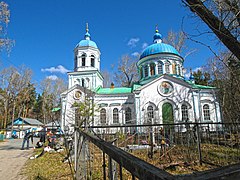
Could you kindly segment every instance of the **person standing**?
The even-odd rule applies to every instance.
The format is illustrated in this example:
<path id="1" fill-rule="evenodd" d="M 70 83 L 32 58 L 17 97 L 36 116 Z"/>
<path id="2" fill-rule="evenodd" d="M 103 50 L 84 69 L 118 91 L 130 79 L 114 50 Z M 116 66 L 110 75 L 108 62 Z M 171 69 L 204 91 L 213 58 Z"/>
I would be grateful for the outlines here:
<path id="1" fill-rule="evenodd" d="M 46 133 L 46 128 L 44 125 L 42 129 L 40 132 L 40 142 L 41 142 L 45 143 Z"/>
<path id="2" fill-rule="evenodd" d="M 29 149 L 29 140 L 31 137 L 31 141 L 33 145 L 33 132 L 29 131 L 27 131 L 23 139 L 22 147 L 21 150 L 25 150 L 24 149 L 25 142 L 27 142 L 27 148 L 25 149 Z"/>

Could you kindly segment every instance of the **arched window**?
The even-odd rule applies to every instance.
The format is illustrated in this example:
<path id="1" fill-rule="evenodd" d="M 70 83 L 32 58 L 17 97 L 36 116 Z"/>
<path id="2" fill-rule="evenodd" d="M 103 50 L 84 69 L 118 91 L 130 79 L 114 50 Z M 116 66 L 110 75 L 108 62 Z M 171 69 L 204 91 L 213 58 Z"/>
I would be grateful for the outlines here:
<path id="1" fill-rule="evenodd" d="M 104 108 L 100 110 L 100 123 L 102 124 L 106 124 L 106 108 L 105 110 Z"/>
<path id="2" fill-rule="evenodd" d="M 143 78 L 143 67 L 140 67 L 140 77 Z"/>
<path id="3" fill-rule="evenodd" d="M 148 121 L 146 122 L 151 123 L 153 118 L 154 118 L 153 107 L 152 106 L 148 106 L 147 109 L 147 114 L 148 120 L 147 118 Z"/>
<path id="4" fill-rule="evenodd" d="M 156 64 L 152 63 L 150 65 L 150 71 L 151 75 L 155 75 L 155 65 Z"/>
<path id="5" fill-rule="evenodd" d="M 161 62 L 158 62 L 158 74 L 163 74 L 163 66 Z"/>
<path id="6" fill-rule="evenodd" d="M 86 54 L 83 54 L 81 58 L 82 60 L 82 66 L 85 66 L 86 62 Z"/>
<path id="7" fill-rule="evenodd" d="M 188 117 L 188 109 L 186 105 L 184 103 L 181 107 L 182 117 L 182 121 L 187 122 L 188 122 L 189 118 Z"/>
<path id="8" fill-rule="evenodd" d="M 144 67 L 144 71 L 145 77 L 148 77 L 148 65 L 145 65 Z"/>
<path id="9" fill-rule="evenodd" d="M 95 59 L 94 55 L 91 55 L 91 67 L 95 67 Z"/>
<path id="10" fill-rule="evenodd" d="M 85 81 L 86 80 L 82 79 L 82 87 L 85 87 Z"/>
<path id="11" fill-rule="evenodd" d="M 117 108 L 114 108 L 113 111 L 113 123 L 119 123 L 119 112 Z"/>
<path id="12" fill-rule="evenodd" d="M 130 124 L 132 119 L 131 110 L 131 108 L 127 107 L 125 111 L 125 120 L 126 124 Z"/>
<path id="13" fill-rule="evenodd" d="M 172 70 L 173 74 L 177 74 L 176 64 L 174 62 L 172 65 Z"/>
<path id="14" fill-rule="evenodd" d="M 170 74 L 170 64 L 171 63 L 167 62 L 165 64 L 165 72 L 166 74 Z"/>
<path id="15" fill-rule="evenodd" d="M 85 86 L 88 87 L 90 87 L 90 79 L 88 78 L 86 78 Z"/>
<path id="16" fill-rule="evenodd" d="M 207 105 L 206 103 L 203 107 L 203 111 L 204 119 L 205 121 L 209 121 L 210 119 L 210 111 L 208 103 Z"/>
<path id="17" fill-rule="evenodd" d="M 78 79 L 76 79 L 75 84 L 81 85 L 80 84 L 80 80 Z"/>
<path id="18" fill-rule="evenodd" d="M 182 66 L 178 65 L 178 75 L 181 75 L 181 67 Z"/>

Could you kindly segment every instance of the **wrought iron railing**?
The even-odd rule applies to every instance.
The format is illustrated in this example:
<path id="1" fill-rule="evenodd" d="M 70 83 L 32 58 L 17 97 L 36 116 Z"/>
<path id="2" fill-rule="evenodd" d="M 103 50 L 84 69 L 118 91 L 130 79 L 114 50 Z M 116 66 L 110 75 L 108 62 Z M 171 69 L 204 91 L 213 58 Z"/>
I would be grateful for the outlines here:
<path id="1" fill-rule="evenodd" d="M 76 136 L 79 141 L 76 156 L 76 175 L 77 179 L 125 179 L 130 177 L 133 179 L 137 178 L 142 179 L 173 179 L 187 177 L 191 175 L 174 176 L 170 173 L 188 174 L 197 171 L 217 168 L 235 164 L 240 162 L 240 137 L 239 132 L 240 128 L 240 124 L 224 123 L 179 123 L 177 124 L 130 125 L 122 126 L 94 126 L 85 128 L 85 131 L 76 128 Z M 182 172 L 171 170 L 177 167 L 185 167 L 187 170 L 183 169 Z M 199 169 L 193 169 L 195 165 Z M 196 174 L 190 176 L 196 178 Z M 190 168 L 193 171 L 188 171 Z M 217 170 L 212 173 L 216 173 Z M 230 174 L 231 172 L 225 174 Z"/>

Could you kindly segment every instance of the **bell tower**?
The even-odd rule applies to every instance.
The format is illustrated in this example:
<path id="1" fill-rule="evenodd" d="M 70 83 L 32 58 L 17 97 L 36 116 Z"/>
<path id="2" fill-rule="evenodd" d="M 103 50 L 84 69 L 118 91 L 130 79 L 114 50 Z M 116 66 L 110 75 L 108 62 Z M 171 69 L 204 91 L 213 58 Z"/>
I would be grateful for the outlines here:
<path id="1" fill-rule="evenodd" d="M 84 39 L 79 42 L 76 46 L 74 50 L 74 72 L 72 72 L 68 73 L 69 79 L 69 88 L 70 88 L 76 84 L 78 84 L 83 87 L 85 87 L 88 89 L 93 90 L 100 86 L 103 86 L 103 78 L 100 72 L 100 56 L 101 54 L 95 42 L 91 40 L 91 36 L 89 32 L 88 23 L 86 25 L 86 32 L 84 36 Z"/>

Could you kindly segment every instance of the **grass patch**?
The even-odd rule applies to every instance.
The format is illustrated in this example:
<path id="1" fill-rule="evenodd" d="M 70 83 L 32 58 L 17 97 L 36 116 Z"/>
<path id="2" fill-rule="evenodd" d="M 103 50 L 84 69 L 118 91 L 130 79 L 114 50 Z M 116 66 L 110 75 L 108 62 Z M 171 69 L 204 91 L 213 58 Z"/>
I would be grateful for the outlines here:
<path id="1" fill-rule="evenodd" d="M 66 153 L 64 152 L 59 153 L 57 152 L 52 153 L 47 152 L 42 156 L 32 160 L 29 159 L 26 164 L 22 172 L 22 175 L 27 177 L 28 179 L 33 180 L 56 180 L 54 179 L 68 180 L 73 179 L 72 176 L 69 164 L 67 163 L 63 163 L 62 161 Z M 42 150 L 42 148 L 40 149 L 36 149 L 33 154 L 40 154 Z"/>

